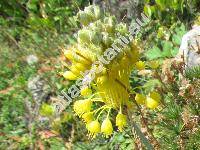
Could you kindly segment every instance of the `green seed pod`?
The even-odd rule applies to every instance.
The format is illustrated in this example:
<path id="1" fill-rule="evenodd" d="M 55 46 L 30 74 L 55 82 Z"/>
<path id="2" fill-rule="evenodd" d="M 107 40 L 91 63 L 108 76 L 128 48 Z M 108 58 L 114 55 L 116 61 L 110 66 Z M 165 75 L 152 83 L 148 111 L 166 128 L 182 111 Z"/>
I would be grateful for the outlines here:
<path id="1" fill-rule="evenodd" d="M 83 30 L 79 30 L 78 33 L 78 43 L 90 43 L 90 41 L 91 37 L 90 39 L 92 32 L 90 30 L 86 29 L 81 29 Z"/>
<path id="2" fill-rule="evenodd" d="M 78 19 L 82 25 L 87 26 L 91 21 L 91 17 L 89 15 L 82 11 L 81 10 L 78 14 Z"/>
<path id="3" fill-rule="evenodd" d="M 98 19 L 95 23 L 96 27 L 101 31 L 99 32 L 103 32 L 104 28 L 103 30 L 103 23 L 99 20 Z"/>
<path id="4" fill-rule="evenodd" d="M 94 31 L 87 29 L 81 29 L 83 30 L 79 30 L 78 35 L 78 43 L 80 44 L 84 44 L 82 45 L 87 44 L 91 44 L 89 43 L 97 44 L 101 43 L 102 39 L 101 34 L 95 31 Z"/>
<path id="5" fill-rule="evenodd" d="M 110 35 L 106 32 L 103 32 L 102 35 L 103 40 L 102 38 L 102 40 L 104 44 L 108 47 L 112 44 L 112 40 L 113 41 L 111 37 L 108 36 Z"/>
<path id="6" fill-rule="evenodd" d="M 99 33 L 94 31 L 91 33 L 93 33 L 91 37 L 91 42 L 96 45 L 99 45 L 102 41 L 102 35 Z"/>
<path id="7" fill-rule="evenodd" d="M 118 24 L 116 27 L 116 31 L 118 31 L 121 35 L 125 35 L 129 32 L 128 31 L 126 24 L 122 23 Z"/>
<path id="8" fill-rule="evenodd" d="M 93 14 L 94 10 L 93 12 L 94 8 L 93 7 L 95 6 L 91 5 L 89 6 L 84 8 L 84 12 L 88 14 Z"/>
<path id="9" fill-rule="evenodd" d="M 96 22 L 92 23 L 90 23 L 88 27 L 88 29 L 93 31 L 99 33 L 101 32 L 101 28 L 98 27 Z"/>
<path id="10" fill-rule="evenodd" d="M 88 47 L 90 50 L 91 51 L 97 56 L 103 55 L 102 54 L 103 50 L 102 52 L 103 48 L 100 46 L 98 46 L 94 44 L 89 44 Z"/>
<path id="11" fill-rule="evenodd" d="M 113 34 L 115 29 L 116 22 L 116 18 L 111 16 L 109 17 L 105 17 L 104 20 L 104 27 L 106 32 Z"/>
<path id="12" fill-rule="evenodd" d="M 91 16 L 89 17 L 93 20 L 91 21 L 95 21 L 99 19 L 100 19 L 100 8 L 97 6 L 91 5 L 87 7 L 85 7 L 84 12 L 89 16 Z"/>
<path id="13" fill-rule="evenodd" d="M 100 12 L 100 8 L 98 6 L 94 6 L 93 10 L 94 9 L 95 20 L 96 20 L 100 19 L 101 13 Z"/>

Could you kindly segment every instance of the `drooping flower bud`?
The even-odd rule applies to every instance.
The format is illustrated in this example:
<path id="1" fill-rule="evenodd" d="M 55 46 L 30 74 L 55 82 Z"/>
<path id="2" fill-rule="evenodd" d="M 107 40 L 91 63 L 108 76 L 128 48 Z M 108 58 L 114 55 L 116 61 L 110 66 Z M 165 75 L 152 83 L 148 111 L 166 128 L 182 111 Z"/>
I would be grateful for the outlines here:
<path id="1" fill-rule="evenodd" d="M 70 71 L 67 71 L 63 73 L 63 77 L 66 79 L 71 80 L 76 80 L 78 78 L 74 73 Z"/>
<path id="2" fill-rule="evenodd" d="M 83 44 L 90 44 L 94 43 L 92 44 L 97 44 L 101 42 L 101 38 L 102 39 L 100 34 L 95 31 L 94 31 L 87 29 L 81 29 L 83 30 L 79 30 L 78 33 L 78 43 Z"/>
<path id="3" fill-rule="evenodd" d="M 51 123 L 51 127 L 54 131 L 59 132 L 62 126 L 62 123 L 60 119 L 61 118 L 58 118 L 54 119 Z"/>
<path id="4" fill-rule="evenodd" d="M 81 95 L 83 96 L 87 96 L 92 94 L 92 90 L 88 87 L 83 87 L 85 88 L 81 89 Z"/>
<path id="5" fill-rule="evenodd" d="M 145 104 L 146 97 L 144 95 L 140 94 L 137 93 L 135 97 L 136 102 L 139 104 Z"/>
<path id="6" fill-rule="evenodd" d="M 116 117 L 116 126 L 118 127 L 119 131 L 123 132 L 122 131 L 123 129 L 127 124 L 127 119 L 125 115 L 120 112 L 119 112 Z"/>
<path id="7" fill-rule="evenodd" d="M 90 111 L 91 110 L 92 102 L 90 99 L 85 99 L 87 100 L 79 100 L 75 102 L 73 108 L 76 114 L 79 116 L 83 115 L 85 113 Z"/>
<path id="8" fill-rule="evenodd" d="M 110 118 L 106 118 L 102 123 L 101 128 L 101 132 L 107 137 L 111 135 L 113 131 L 113 129 L 111 121 L 108 119 Z"/>
<path id="9" fill-rule="evenodd" d="M 161 99 L 161 97 L 159 93 L 155 91 L 153 91 L 150 93 L 150 97 L 153 99 L 154 99 L 159 102 Z"/>
<path id="10" fill-rule="evenodd" d="M 91 112 L 86 112 L 88 113 L 84 113 L 82 116 L 82 120 L 83 119 L 85 123 L 87 123 L 91 122 L 94 118 L 93 113 Z"/>
<path id="11" fill-rule="evenodd" d="M 155 109 L 159 104 L 160 103 L 156 100 L 150 97 L 147 97 L 146 102 L 146 106 L 151 109 Z"/>
<path id="12" fill-rule="evenodd" d="M 93 33 L 91 33 L 93 32 L 87 29 L 81 29 L 83 30 L 79 30 L 78 33 L 78 43 L 85 43 L 89 44 L 91 41 L 91 37 Z"/>
<path id="13" fill-rule="evenodd" d="M 78 76 L 82 73 L 80 72 L 83 72 L 89 68 L 85 65 L 81 63 L 73 63 L 71 67 L 70 66 L 70 70 L 76 75 Z"/>
<path id="14" fill-rule="evenodd" d="M 94 120 L 96 121 L 92 121 L 87 124 L 86 127 L 89 132 L 89 134 L 91 137 L 95 137 L 96 135 L 96 134 L 100 133 L 101 129 L 100 124 L 98 121 L 99 120 Z"/>
<path id="15" fill-rule="evenodd" d="M 103 42 L 108 48 L 112 43 L 113 41 L 111 37 L 108 36 L 110 35 L 106 32 L 104 32 L 102 33 L 103 37 Z"/>
<path id="16" fill-rule="evenodd" d="M 89 5 L 91 6 L 85 7 L 84 12 L 90 16 L 92 21 L 95 21 L 99 19 L 100 17 L 100 8 L 99 7 L 94 5 Z"/>

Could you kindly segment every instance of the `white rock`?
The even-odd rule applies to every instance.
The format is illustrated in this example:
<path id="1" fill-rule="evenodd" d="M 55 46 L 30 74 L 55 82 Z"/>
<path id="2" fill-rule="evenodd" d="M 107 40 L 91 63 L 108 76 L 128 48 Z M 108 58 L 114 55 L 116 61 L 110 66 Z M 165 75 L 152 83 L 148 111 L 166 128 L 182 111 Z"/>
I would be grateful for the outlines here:
<path id="1" fill-rule="evenodd" d="M 184 60 L 185 64 L 186 64 L 186 68 L 189 67 L 189 68 L 191 67 L 200 65 L 200 26 L 194 26 L 193 29 L 188 32 L 183 36 L 182 41 L 177 58 L 179 60 Z"/>

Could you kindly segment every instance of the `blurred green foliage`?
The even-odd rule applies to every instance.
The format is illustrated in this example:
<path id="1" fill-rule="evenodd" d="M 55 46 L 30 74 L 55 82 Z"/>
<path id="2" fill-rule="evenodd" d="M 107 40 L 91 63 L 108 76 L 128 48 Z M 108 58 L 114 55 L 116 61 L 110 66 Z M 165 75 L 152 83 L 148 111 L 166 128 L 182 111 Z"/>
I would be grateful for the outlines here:
<path id="1" fill-rule="evenodd" d="M 48 56 L 58 54 L 56 50 L 57 49 L 67 44 L 73 40 L 73 35 L 76 30 L 78 25 L 73 17 L 77 12 L 80 9 L 84 6 L 90 2 L 83 0 L 71 0 L 67 1 L 61 0 L 44 0 L 46 1 L 38 0 L 34 0 L 30 1 L 24 0 L 20 1 L 14 0 L 10 1 L 2 0 L 0 3 L 0 32 L 2 33 L 0 36 L 2 42 L 7 42 L 10 46 L 14 46 L 15 48 L 20 49 L 19 55 L 23 55 L 21 53 L 25 55 L 31 51 L 35 53 L 36 52 L 42 53 L 43 55 Z"/>
<path id="2" fill-rule="evenodd" d="M 188 23 L 191 21 L 195 14 L 195 12 L 199 10 L 200 3 L 199 0 L 145 0 L 144 10 L 145 14 L 146 14 L 154 19 L 158 19 L 163 23 L 168 25 L 178 21 L 185 21 L 183 22 Z"/>
<path id="3" fill-rule="evenodd" d="M 148 37 L 149 39 L 147 40 L 151 40 L 150 46 L 148 50 L 147 50 L 145 54 L 148 59 L 153 60 L 151 59 L 168 58 L 174 57 L 177 55 L 181 41 L 182 36 L 186 33 L 186 28 L 184 24 L 179 23 L 175 23 L 169 28 L 165 27 L 167 26 L 157 25 L 157 35 L 153 34 Z M 152 49 L 151 47 L 152 45 Z"/>

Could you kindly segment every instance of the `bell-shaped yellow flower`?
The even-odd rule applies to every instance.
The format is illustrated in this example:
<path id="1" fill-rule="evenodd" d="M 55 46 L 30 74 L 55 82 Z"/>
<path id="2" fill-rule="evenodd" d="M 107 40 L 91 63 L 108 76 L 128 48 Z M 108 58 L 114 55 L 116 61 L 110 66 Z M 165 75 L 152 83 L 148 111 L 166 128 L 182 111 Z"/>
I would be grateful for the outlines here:
<path id="1" fill-rule="evenodd" d="M 123 129 L 127 124 L 127 117 L 123 114 L 120 112 L 119 112 L 116 117 L 116 126 L 118 127 L 119 131 L 123 132 L 122 131 Z"/>
<path id="2" fill-rule="evenodd" d="M 139 104 L 145 104 L 146 97 L 144 95 L 140 94 L 137 93 L 135 97 L 136 102 Z"/>
<path id="3" fill-rule="evenodd" d="M 111 121 L 108 119 L 110 118 L 106 118 L 102 123 L 101 128 L 101 132 L 107 137 L 111 135 L 113 131 L 113 129 Z"/>
<path id="4" fill-rule="evenodd" d="M 79 100 L 75 102 L 73 108 L 77 115 L 80 116 L 87 112 L 89 112 L 91 110 L 92 102 L 90 99 L 85 99 L 87 100 Z"/>
<path id="5" fill-rule="evenodd" d="M 92 121 L 87 124 L 86 123 L 86 127 L 89 132 L 89 136 L 94 137 L 96 136 L 96 134 L 100 133 L 101 129 L 100 124 L 98 121 L 99 120 L 94 120 L 96 121 Z"/>
<path id="6" fill-rule="evenodd" d="M 146 102 L 146 106 L 151 109 L 155 109 L 159 104 L 160 103 L 156 100 L 150 97 L 147 97 Z"/>
<path id="7" fill-rule="evenodd" d="M 146 100 L 146 106 L 151 109 L 155 109 L 159 104 L 159 102 L 161 99 L 161 97 L 159 93 L 155 91 L 152 91 L 149 95 L 149 96 Z"/>
<path id="8" fill-rule="evenodd" d="M 83 119 L 85 123 L 88 123 L 92 121 L 94 117 L 92 112 L 86 112 L 88 113 L 84 113 L 82 116 L 82 120 Z"/>
<path id="9" fill-rule="evenodd" d="M 161 97 L 159 93 L 155 91 L 153 91 L 150 93 L 150 97 L 153 99 L 154 99 L 159 102 L 161 99 Z"/>
<path id="10" fill-rule="evenodd" d="M 92 90 L 88 87 L 83 87 L 85 88 L 81 89 L 81 95 L 83 96 L 87 96 L 92 94 Z"/>
<path id="11" fill-rule="evenodd" d="M 87 68 L 88 70 L 87 66 L 81 63 L 73 63 L 73 64 L 70 68 L 70 69 L 74 74 L 79 75 L 80 75 L 81 70 L 83 73 Z"/>

